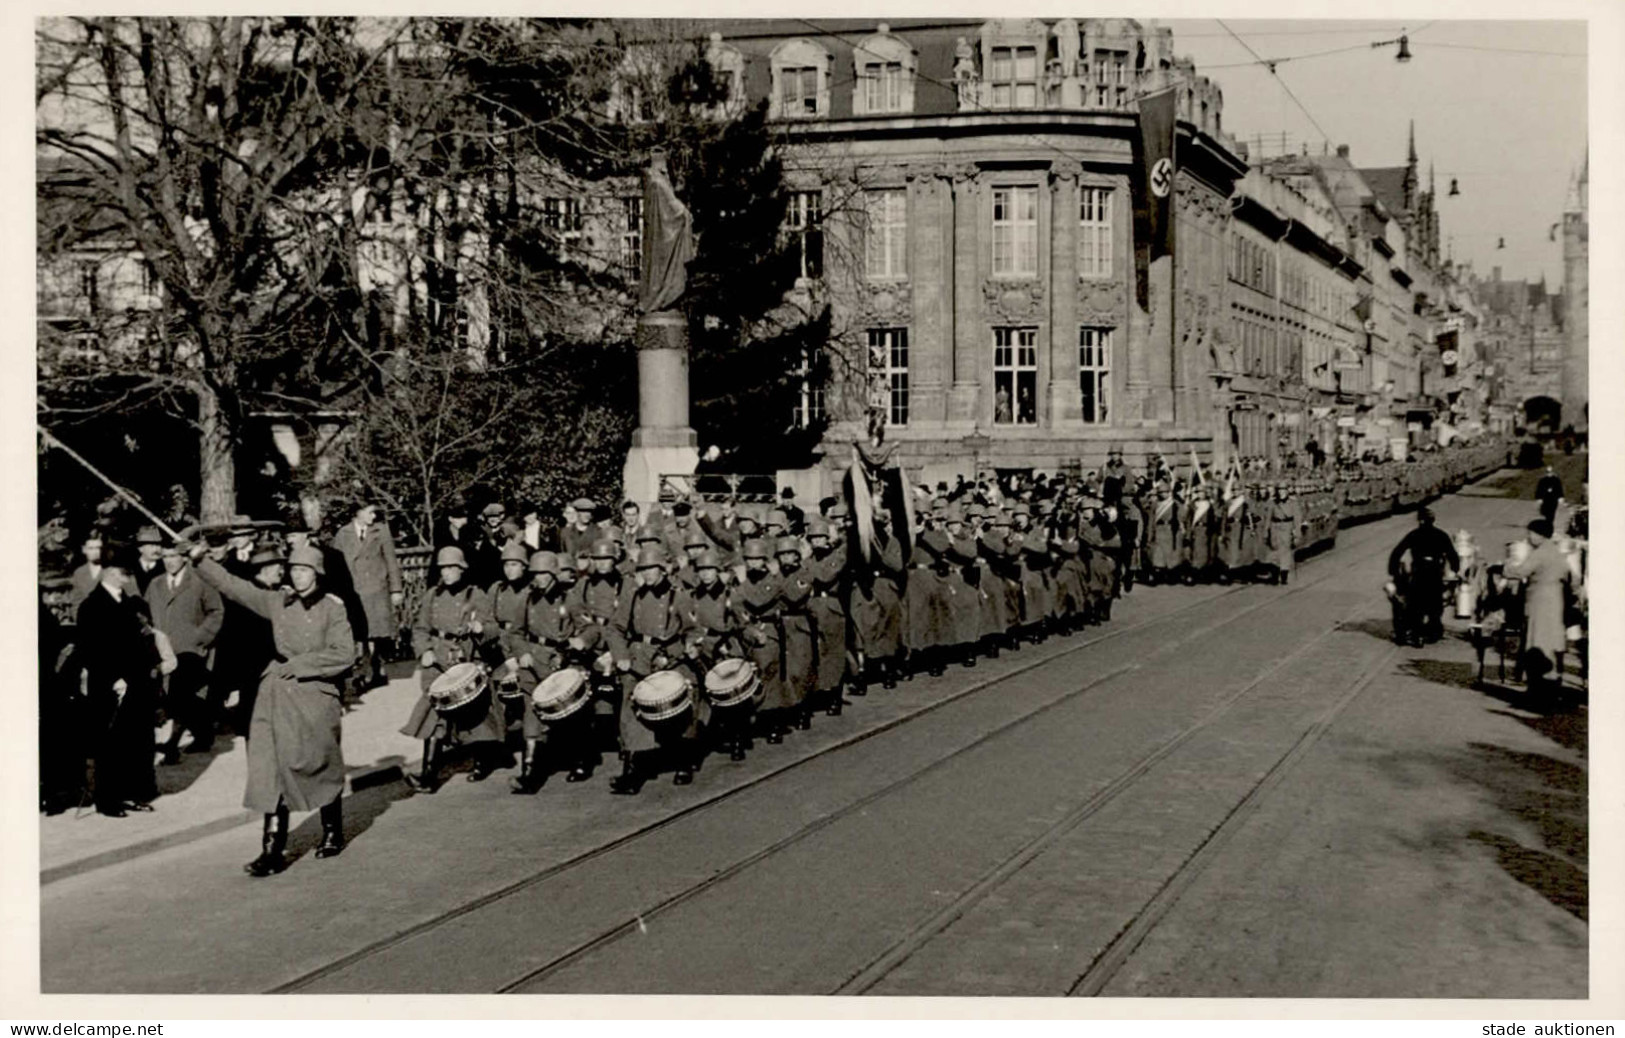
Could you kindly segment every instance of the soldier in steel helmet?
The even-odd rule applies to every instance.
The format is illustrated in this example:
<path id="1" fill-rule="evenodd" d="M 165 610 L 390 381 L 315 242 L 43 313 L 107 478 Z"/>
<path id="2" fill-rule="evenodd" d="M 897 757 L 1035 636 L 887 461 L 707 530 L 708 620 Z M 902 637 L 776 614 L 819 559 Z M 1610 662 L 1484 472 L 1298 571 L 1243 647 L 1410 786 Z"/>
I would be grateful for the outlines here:
<path id="1" fill-rule="evenodd" d="M 576 621 L 568 606 L 568 590 L 559 579 L 559 556 L 551 551 L 536 551 L 528 558 L 529 585 L 524 601 L 524 617 L 510 644 L 512 666 L 518 671 L 520 687 L 528 694 L 544 679 L 565 667 L 573 654 L 569 642 L 576 632 Z M 520 775 L 510 781 L 511 792 L 530 795 L 540 788 L 547 775 L 538 751 L 545 742 L 549 761 L 568 768 L 567 782 L 581 782 L 590 777 L 597 763 L 591 728 L 592 713 L 584 710 L 559 722 L 543 722 L 527 704 L 522 723 L 524 746 Z"/>
<path id="2" fill-rule="evenodd" d="M 685 593 L 671 580 L 665 549 L 655 540 L 640 547 L 635 562 L 636 589 L 622 595 L 605 633 L 615 668 L 622 675 L 619 726 L 623 773 L 612 781 L 612 792 L 624 795 L 636 794 L 652 770 L 651 752 L 663 748 L 674 767 L 674 784 L 690 784 L 699 762 L 699 729 L 705 718 L 705 702 L 689 675 L 689 709 L 677 718 L 653 722 L 640 718 L 634 709 L 633 691 L 639 682 L 660 671 L 671 671 L 685 658 L 692 610 Z"/>
<path id="3" fill-rule="evenodd" d="M 432 793 L 439 789 L 441 753 L 457 746 L 467 747 L 474 756 L 474 768 L 469 774 L 469 781 L 483 781 L 495 768 L 502 753 L 507 724 L 493 695 L 486 711 L 469 711 L 467 716 L 450 718 L 439 712 L 428 694 L 436 679 L 458 664 L 478 660 L 478 645 L 484 640 L 487 625 L 491 623 L 488 596 L 467 577 L 467 560 L 461 548 L 445 546 L 436 555 L 441 583 L 425 595 L 413 630 L 414 645 L 419 649 L 421 695 L 401 733 L 423 741 L 424 754 L 419 774 L 408 776 L 407 781 L 417 792 Z"/>
<path id="4" fill-rule="evenodd" d="M 338 855 L 344 847 L 341 800 L 345 770 L 340 744 L 342 714 L 340 681 L 355 663 L 356 646 L 344 602 L 321 587 L 327 563 L 321 550 L 304 544 L 293 549 L 289 557 L 289 588 L 266 589 L 228 572 L 217 558 L 202 558 L 209 548 L 188 545 L 199 575 L 228 598 L 271 623 L 276 655 L 260 678 L 251 724 L 244 806 L 264 814 L 261 854 L 244 868 L 251 876 L 264 877 L 284 870 L 290 811 L 320 810 L 322 837 L 315 856 L 322 859 Z M 225 549 L 211 550 L 218 557 Z"/>

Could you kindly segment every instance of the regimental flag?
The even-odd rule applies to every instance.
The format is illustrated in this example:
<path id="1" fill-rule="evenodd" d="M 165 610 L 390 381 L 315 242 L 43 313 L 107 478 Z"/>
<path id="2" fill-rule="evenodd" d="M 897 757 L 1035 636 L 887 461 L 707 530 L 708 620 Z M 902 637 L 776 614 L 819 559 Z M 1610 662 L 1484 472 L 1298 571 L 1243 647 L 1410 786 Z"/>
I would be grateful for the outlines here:
<path id="1" fill-rule="evenodd" d="M 1140 174 L 1134 181 L 1136 300 L 1141 309 L 1149 309 L 1149 264 L 1173 252 L 1173 201 L 1175 146 L 1176 91 L 1170 90 L 1143 97 L 1138 101 L 1140 133 L 1134 144 L 1136 165 Z"/>

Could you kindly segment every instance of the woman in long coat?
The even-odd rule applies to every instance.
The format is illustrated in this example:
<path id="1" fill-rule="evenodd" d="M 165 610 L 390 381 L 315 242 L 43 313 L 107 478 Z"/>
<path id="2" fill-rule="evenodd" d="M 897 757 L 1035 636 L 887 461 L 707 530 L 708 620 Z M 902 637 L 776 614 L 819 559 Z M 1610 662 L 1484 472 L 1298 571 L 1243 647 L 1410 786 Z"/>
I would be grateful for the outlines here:
<path id="1" fill-rule="evenodd" d="M 276 654 L 260 677 L 250 728 L 245 806 L 265 814 L 261 855 L 244 868 L 251 876 L 264 877 L 284 870 L 289 811 L 320 809 L 322 837 L 315 856 L 327 859 L 343 849 L 341 802 L 345 769 L 340 745 L 342 708 L 339 681 L 355 662 L 355 642 L 343 601 L 320 586 L 326 565 L 321 550 L 302 544 L 289 553 L 289 578 L 293 588 L 266 589 L 231 574 L 215 559 L 201 560 L 205 547 L 192 548 L 198 574 L 226 597 L 271 622 Z"/>
<path id="2" fill-rule="evenodd" d="M 1566 647 L 1566 630 L 1564 622 L 1565 595 L 1571 574 L 1566 558 L 1551 538 L 1553 530 L 1550 521 L 1538 519 L 1528 523 L 1529 539 L 1532 549 L 1522 562 L 1507 561 L 1503 571 L 1506 577 L 1524 581 L 1524 608 L 1526 621 L 1525 656 L 1525 671 L 1532 686 L 1549 683 L 1560 684 L 1562 677 L 1562 655 Z"/>

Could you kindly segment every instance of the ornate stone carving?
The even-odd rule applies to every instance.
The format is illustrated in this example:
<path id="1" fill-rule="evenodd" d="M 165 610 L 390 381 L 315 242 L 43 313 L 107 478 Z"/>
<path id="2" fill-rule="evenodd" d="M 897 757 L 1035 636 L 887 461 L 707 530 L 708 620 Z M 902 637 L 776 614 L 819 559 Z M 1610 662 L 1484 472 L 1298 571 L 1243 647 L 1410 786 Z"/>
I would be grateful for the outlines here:
<path id="1" fill-rule="evenodd" d="M 984 299 L 988 313 L 995 320 L 1005 322 L 1033 322 L 1043 319 L 1046 313 L 1045 288 L 1042 282 L 1037 280 L 1014 281 L 995 279 L 988 279 L 984 284 Z"/>
<path id="2" fill-rule="evenodd" d="M 858 300 L 858 308 L 864 320 L 869 322 L 900 325 L 910 323 L 912 319 L 912 284 L 908 281 L 887 281 L 883 282 L 864 282 Z"/>
<path id="3" fill-rule="evenodd" d="M 1083 171 L 1082 164 L 1076 161 L 1063 159 L 1052 162 L 1049 175 L 1052 182 L 1068 179 L 1076 181 L 1082 178 Z"/>
<path id="4" fill-rule="evenodd" d="M 1080 323 L 1103 325 L 1116 325 L 1124 323 L 1126 311 L 1125 291 L 1122 282 L 1115 280 L 1080 281 L 1077 294 L 1077 313 Z"/>

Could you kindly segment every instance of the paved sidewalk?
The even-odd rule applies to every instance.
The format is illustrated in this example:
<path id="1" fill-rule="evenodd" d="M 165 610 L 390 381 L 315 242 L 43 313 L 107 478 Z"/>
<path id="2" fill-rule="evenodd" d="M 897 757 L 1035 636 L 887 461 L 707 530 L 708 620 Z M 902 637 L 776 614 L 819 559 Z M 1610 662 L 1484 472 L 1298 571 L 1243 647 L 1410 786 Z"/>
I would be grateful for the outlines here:
<path id="1" fill-rule="evenodd" d="M 106 818 L 89 807 L 40 818 L 41 880 L 44 884 L 167 847 L 187 843 L 239 825 L 257 821 L 259 816 L 242 806 L 246 772 L 246 741 L 240 737 L 218 740 L 211 754 L 183 754 L 179 765 L 157 767 L 160 795 L 151 813 L 134 812 L 121 819 Z M 415 673 L 369 692 L 343 718 L 342 744 L 347 768 L 347 786 L 358 788 L 398 779 L 403 768 L 421 757 L 421 744 L 397 732 L 417 698 L 419 688 Z"/>

